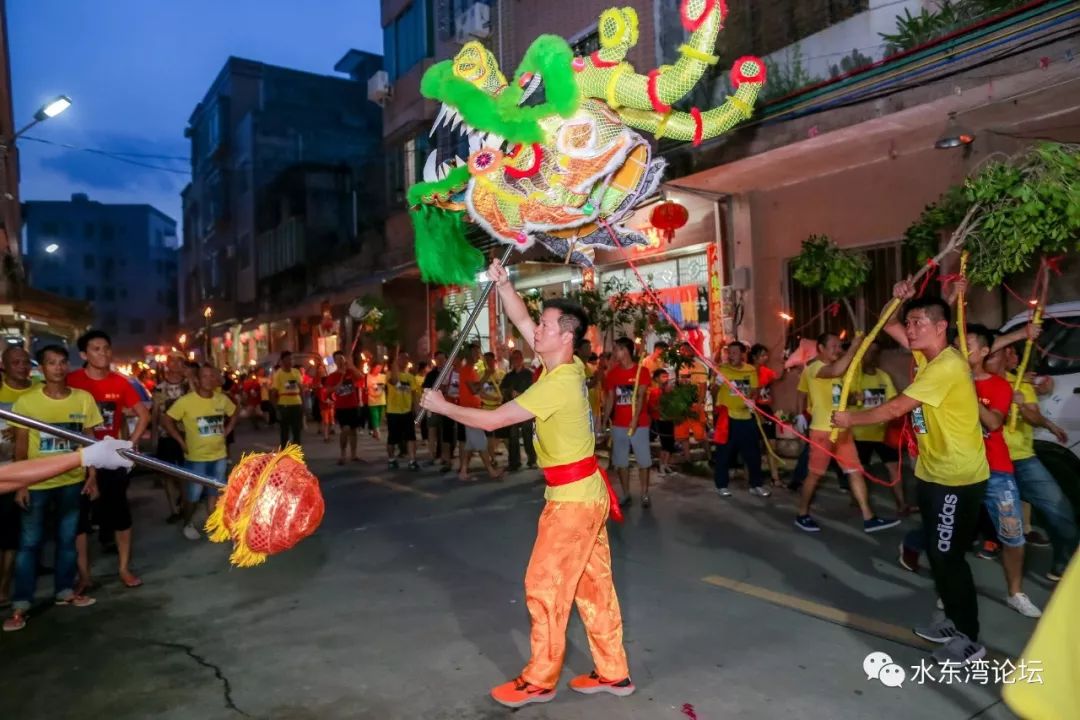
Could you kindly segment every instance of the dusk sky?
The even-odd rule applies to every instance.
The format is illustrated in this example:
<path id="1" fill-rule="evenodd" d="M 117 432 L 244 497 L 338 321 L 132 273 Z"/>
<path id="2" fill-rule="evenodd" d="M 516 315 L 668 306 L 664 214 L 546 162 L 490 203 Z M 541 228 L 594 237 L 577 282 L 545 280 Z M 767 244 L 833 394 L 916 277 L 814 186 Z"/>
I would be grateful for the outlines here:
<path id="1" fill-rule="evenodd" d="M 119 203 L 148 203 L 181 222 L 180 192 L 189 179 L 189 144 L 183 135 L 187 120 L 230 55 L 333 76 L 333 65 L 350 48 L 383 52 L 378 0 L 118 0 L 7 0 L 15 126 L 21 129 L 44 102 L 62 93 L 73 98 L 69 111 L 30 130 L 26 136 L 79 147 L 163 157 L 130 157 L 134 162 L 173 169 L 174 173 L 138 166 L 100 155 L 19 139 L 22 200 L 67 200 L 73 192 L 86 192 L 92 200 Z"/>

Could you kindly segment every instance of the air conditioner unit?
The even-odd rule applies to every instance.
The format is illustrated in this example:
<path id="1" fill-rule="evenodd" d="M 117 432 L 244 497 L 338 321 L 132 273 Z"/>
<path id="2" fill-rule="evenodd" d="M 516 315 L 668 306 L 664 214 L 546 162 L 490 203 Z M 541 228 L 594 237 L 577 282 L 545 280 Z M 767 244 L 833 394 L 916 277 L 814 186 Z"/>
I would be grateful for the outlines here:
<path id="1" fill-rule="evenodd" d="M 474 39 L 486 39 L 491 35 L 490 12 L 490 6 L 482 2 L 476 2 L 465 11 L 457 16 L 455 24 L 457 43 L 462 44 Z"/>
<path id="2" fill-rule="evenodd" d="M 381 106 L 385 105 L 386 101 L 391 98 L 393 94 L 392 89 L 387 72 L 383 70 L 379 70 L 370 77 L 368 81 L 368 99 L 373 102 Z"/>

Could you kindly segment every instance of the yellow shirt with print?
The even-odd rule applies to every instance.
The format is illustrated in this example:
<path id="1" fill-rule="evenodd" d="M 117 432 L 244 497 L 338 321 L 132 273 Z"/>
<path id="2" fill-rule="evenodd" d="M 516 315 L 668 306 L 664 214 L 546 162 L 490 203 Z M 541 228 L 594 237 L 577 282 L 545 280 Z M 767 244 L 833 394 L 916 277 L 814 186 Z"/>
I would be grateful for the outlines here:
<path id="1" fill-rule="evenodd" d="M 416 385 L 415 378 L 411 373 L 403 372 L 398 374 L 396 383 L 387 381 L 386 396 L 386 413 L 391 414 L 407 414 L 412 411 Z"/>
<path id="2" fill-rule="evenodd" d="M 271 388 L 277 392 L 277 405 L 284 406 L 302 405 L 301 391 L 303 386 L 301 373 L 298 369 L 294 368 L 288 371 L 280 369 L 274 372 L 271 382 Z"/>
<path id="3" fill-rule="evenodd" d="M 856 398 L 860 410 L 867 410 L 879 407 L 896 396 L 897 392 L 894 384 L 888 373 L 879 368 L 873 373 L 862 372 L 855 376 L 857 388 L 853 387 L 850 392 L 851 397 Z M 887 423 L 879 423 L 874 425 L 858 426 L 853 429 L 853 434 L 856 441 L 883 442 L 885 438 Z"/>
<path id="4" fill-rule="evenodd" d="M 487 410 L 492 410 L 496 409 L 503 404 L 503 400 L 500 388 L 502 380 L 505 376 L 504 372 L 495 368 L 490 379 L 485 380 L 481 379 L 481 408 Z M 483 370 L 479 374 L 483 377 Z"/>
<path id="5" fill-rule="evenodd" d="M 1015 461 L 1031 458 L 1035 456 L 1033 444 L 1033 428 L 1024 418 L 1022 414 L 1018 414 L 1015 430 L 1010 431 L 1008 421 L 1002 427 L 1003 432 L 1011 459 Z M 1037 395 L 1031 383 L 1023 381 L 1020 386 L 1020 392 L 1024 395 L 1025 404 L 1038 404 Z M 1016 377 L 1014 373 L 1007 373 L 1006 378 L 1011 386 L 1015 381 Z"/>
<path id="6" fill-rule="evenodd" d="M 10 409 L 18 398 L 42 384 L 38 380 L 32 379 L 30 385 L 25 388 L 15 388 L 4 382 L 0 382 L 0 407 Z M 14 451 L 14 440 L 12 427 L 5 420 L 0 420 L 0 464 L 5 464 L 13 461 Z"/>
<path id="7" fill-rule="evenodd" d="M 987 480 L 990 473 L 978 411 L 979 403 L 968 362 L 955 347 L 947 347 L 930 362 L 920 351 L 914 353 L 918 369 L 915 379 L 902 393 L 923 404 L 911 413 L 912 429 L 917 439 L 919 454 L 915 470 L 916 477 L 925 481 L 948 486 L 964 486 Z"/>
<path id="8" fill-rule="evenodd" d="M 59 399 L 48 397 L 44 392 L 44 386 L 38 386 L 20 397 L 13 405 L 12 411 L 28 417 L 83 434 L 104 422 L 95 400 L 88 392 L 72 388 L 66 397 Z M 48 456 L 75 451 L 79 447 L 74 443 L 29 429 L 28 459 Z M 79 483 L 85 479 L 85 470 L 80 467 L 31 486 L 29 490 L 45 490 Z"/>
<path id="9" fill-rule="evenodd" d="M 808 393 L 808 407 L 811 412 L 811 419 L 810 430 L 830 431 L 832 427 L 832 414 L 834 410 L 838 410 L 843 378 L 818 378 L 817 374 L 826 366 L 820 361 L 815 361 L 808 365 L 800 380 L 800 390 L 805 378 L 807 390 L 802 390 Z"/>
<path id="10" fill-rule="evenodd" d="M 749 399 L 753 400 L 758 387 L 758 373 L 756 367 L 744 362 L 739 368 L 726 364 L 719 367 L 719 372 L 738 388 L 741 393 Z M 717 388 L 714 407 L 727 406 L 729 417 L 734 420 L 751 420 L 752 414 L 744 399 L 735 394 L 728 384 L 718 379 L 719 387 Z"/>
<path id="11" fill-rule="evenodd" d="M 37 380 L 31 380 L 31 384 L 25 388 L 15 388 L 11 386 L 5 381 L 0 384 L 0 405 L 7 406 L 11 406 L 22 396 L 40 386 L 41 382 Z"/>
<path id="12" fill-rule="evenodd" d="M 1080 623 L 1076 623 L 1076 610 L 1080 605 L 1080 553 L 1076 553 L 1054 592 L 1016 666 L 1023 661 L 1028 669 L 1030 680 L 1013 673 L 1013 682 L 1004 685 L 1003 698 L 1011 710 L 1019 717 L 1043 720 L 1071 720 L 1076 717 L 1080 706 Z"/>
<path id="13" fill-rule="evenodd" d="M 589 402 L 584 366 L 576 356 L 571 363 L 560 365 L 550 372 L 545 368 L 539 379 L 514 401 L 535 416 L 535 445 L 538 463 L 542 468 L 578 462 L 595 454 L 594 424 Z M 599 471 L 585 478 L 562 486 L 546 488 L 545 499 L 554 502 L 605 502 L 608 496 L 606 487 Z"/>
<path id="14" fill-rule="evenodd" d="M 228 396 L 218 392 L 213 392 L 210 398 L 204 398 L 196 392 L 189 392 L 176 400 L 167 411 L 167 415 L 183 427 L 186 448 L 185 459 L 195 462 L 205 462 L 214 461 L 227 457 L 227 448 L 224 430 L 229 417 L 235 413 L 236 406 Z"/>

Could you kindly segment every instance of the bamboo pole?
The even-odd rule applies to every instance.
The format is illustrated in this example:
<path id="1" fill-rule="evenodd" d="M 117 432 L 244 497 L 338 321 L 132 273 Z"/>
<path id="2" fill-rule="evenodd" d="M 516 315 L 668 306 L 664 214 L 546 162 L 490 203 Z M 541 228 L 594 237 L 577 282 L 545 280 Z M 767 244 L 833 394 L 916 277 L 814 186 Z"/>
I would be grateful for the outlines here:
<path id="1" fill-rule="evenodd" d="M 965 292 L 959 292 L 957 300 L 957 318 L 958 336 L 960 348 L 965 360 L 969 358 L 969 353 L 966 335 L 966 319 L 965 296 Z M 966 250 L 961 253 L 959 272 L 960 278 L 966 278 L 966 267 L 969 256 L 969 252 Z"/>
<path id="2" fill-rule="evenodd" d="M 1041 263 L 1040 270 L 1041 285 L 1040 294 L 1032 319 L 1032 324 L 1037 327 L 1041 326 L 1048 292 L 1049 276 L 1044 258 Z M 1030 334 L 1026 341 L 1021 361 L 1017 369 L 1013 385 L 1013 392 L 1019 392 L 1030 360 L 1034 344 L 1034 340 Z M 1014 401 L 1010 408 L 1009 422 L 1008 428 L 1009 432 L 1015 432 L 1019 414 L 1019 407 Z"/>

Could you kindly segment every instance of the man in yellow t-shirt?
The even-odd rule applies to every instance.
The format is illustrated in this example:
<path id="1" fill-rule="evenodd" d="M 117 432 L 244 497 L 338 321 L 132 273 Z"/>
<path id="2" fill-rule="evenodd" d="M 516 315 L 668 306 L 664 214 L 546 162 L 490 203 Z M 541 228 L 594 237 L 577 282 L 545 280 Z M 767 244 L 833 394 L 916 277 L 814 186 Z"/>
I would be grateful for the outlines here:
<path id="1" fill-rule="evenodd" d="M 1074 507 L 1053 476 L 1035 454 L 1033 439 L 1033 427 L 1044 427 L 1063 445 L 1068 445 L 1068 433 L 1041 414 L 1035 389 L 1030 382 L 1025 381 L 1020 384 L 1019 413 L 1015 430 L 1010 431 L 1008 422 L 1003 426 L 1004 435 L 1013 464 L 1015 477 L 1021 499 L 1039 510 L 1044 519 L 1052 546 L 1052 565 L 1045 577 L 1054 582 L 1059 581 L 1066 567 L 1076 552 L 1080 538 Z M 1015 370 L 1019 361 L 1015 346 L 1008 346 L 988 357 L 986 366 L 989 373 L 1004 374 L 1011 386 L 1015 381 Z"/>
<path id="2" fill-rule="evenodd" d="M 749 493 L 759 497 L 769 497 L 770 491 L 762 484 L 761 461 L 761 448 L 758 429 L 749 404 L 758 400 L 758 369 L 745 361 L 747 348 L 740 341 L 734 341 L 727 346 L 728 362 L 717 369 L 727 382 L 717 377 L 714 406 L 718 426 L 722 427 L 726 419 L 727 429 L 726 442 L 716 444 L 714 450 L 714 484 L 720 497 L 730 497 L 729 482 L 729 464 L 739 455 L 747 470 L 749 481 Z M 732 384 L 738 392 L 732 389 Z"/>
<path id="3" fill-rule="evenodd" d="M 518 677 L 491 690 L 492 697 L 508 708 L 553 700 L 564 661 L 567 623 L 574 604 L 590 611 L 580 613 L 590 642 L 596 670 L 569 681 L 572 690 L 587 694 L 603 692 L 625 697 L 634 691 L 623 646 L 621 613 L 612 578 L 610 549 L 605 523 L 610 512 L 621 518 L 609 481 L 597 464 L 594 452 L 595 432 L 583 363 L 574 357 L 575 344 L 583 338 L 590 321 L 581 306 L 561 298 L 546 300 L 539 322 L 534 322 L 498 259 L 492 263 L 487 274 L 496 284 L 506 314 L 543 362 L 544 369 L 538 381 L 514 399 L 491 411 L 453 404 L 435 390 L 425 391 L 421 405 L 467 426 L 490 430 L 536 419 L 536 451 L 548 485 L 545 508 L 540 515 L 537 538 L 525 578 L 526 604 L 532 622 L 530 662 Z"/>
<path id="4" fill-rule="evenodd" d="M 914 473 L 918 481 L 917 498 L 923 524 L 923 539 L 937 593 L 944 606 L 945 619 L 937 618 L 927 627 L 915 628 L 916 635 L 943 645 L 934 652 L 936 661 L 963 664 L 984 658 L 986 650 L 978 641 L 979 624 L 976 588 L 965 556 L 975 540 L 978 520 L 990 474 L 979 413 L 979 404 L 968 361 L 948 343 L 949 307 L 938 298 L 919 298 L 906 303 L 903 324 L 892 318 L 885 331 L 914 353 L 918 369 L 915 380 L 895 398 L 872 410 L 834 413 L 833 423 L 842 428 L 887 422 L 911 412 L 919 453 Z M 905 300 L 916 294 L 909 280 L 896 285 L 894 295 Z"/>
<path id="5" fill-rule="evenodd" d="M 54 525 L 56 530 L 55 597 L 58 603 L 79 607 L 92 605 L 94 600 L 75 591 L 77 568 L 76 534 L 81 522 L 82 496 L 97 497 L 96 476 L 93 470 L 78 467 L 17 492 L 15 501 L 23 510 L 19 549 L 16 557 L 13 600 L 14 614 L 4 624 L 4 630 L 11 631 L 24 627 L 36 586 L 38 557 L 45 540 L 45 519 L 50 506 L 54 509 Z M 44 348 L 38 353 L 38 360 L 45 377 L 45 383 L 33 388 L 15 401 L 12 411 L 53 425 L 89 435 L 91 430 L 104 422 L 95 400 L 88 392 L 68 387 L 69 355 L 65 347 L 52 345 Z M 73 452 L 78 447 L 72 442 L 15 425 L 15 461 Z"/>
<path id="6" fill-rule="evenodd" d="M 301 371 L 293 366 L 293 360 L 291 351 L 282 351 L 280 358 L 280 367 L 271 375 L 270 390 L 270 401 L 275 406 L 279 428 L 280 445 L 283 449 L 291 439 L 297 446 L 302 444 L 303 411 L 303 377 Z"/>
<path id="7" fill-rule="evenodd" d="M 398 469 L 398 457 L 408 453 L 409 459 L 408 469 L 416 471 L 420 468 L 416 460 L 416 436 L 414 420 L 414 414 L 416 399 L 416 378 L 408 372 L 409 362 L 409 354 L 398 351 L 395 357 L 390 358 L 388 367 L 390 368 L 385 394 L 387 425 L 387 447 L 389 469 Z"/>
<path id="8" fill-rule="evenodd" d="M 812 501 L 819 481 L 827 470 L 832 459 L 836 459 L 847 476 L 851 493 L 862 513 L 864 533 L 872 533 L 894 527 L 901 522 L 896 518 L 880 518 L 873 513 L 869 500 L 867 487 L 851 431 L 841 431 L 834 442 L 831 437 L 832 426 L 831 415 L 839 406 L 843 377 L 860 343 L 861 333 L 857 333 L 847 352 L 843 352 L 839 337 L 832 333 L 824 333 L 817 338 L 817 360 L 807 366 L 800 381 L 801 386 L 804 377 L 811 418 L 810 425 L 809 472 L 802 486 L 799 508 L 795 521 L 795 526 L 806 532 L 820 532 L 820 527 L 809 514 Z"/>
<path id="9" fill-rule="evenodd" d="M 20 523 L 22 510 L 15 504 L 15 492 L 0 493 L 0 606 L 10 598 L 10 588 L 15 558 L 20 542 Z M 8 346 L 0 356 L 3 368 L 3 379 L 0 383 L 0 406 L 9 410 L 18 398 L 38 385 L 30 376 L 32 367 L 30 356 L 22 347 Z M 14 429 L 0 419 L 0 465 L 6 465 L 14 459 Z"/>
<path id="10" fill-rule="evenodd" d="M 874 456 L 886 467 L 888 480 L 894 483 L 891 487 L 899 514 L 907 514 L 915 510 L 905 503 L 902 477 L 898 476 L 899 460 L 899 451 L 885 442 L 888 423 L 853 427 L 853 435 L 860 463 L 865 468 L 869 466 Z M 856 377 L 857 387 L 851 388 L 850 395 L 860 409 L 867 410 L 875 408 L 894 398 L 897 392 L 891 376 L 879 367 L 880 347 L 875 341 L 870 346 L 864 356 L 860 373 Z"/>
<path id="11" fill-rule="evenodd" d="M 227 436 L 234 428 L 238 418 L 235 405 L 227 395 L 217 391 L 221 378 L 216 368 L 208 365 L 199 368 L 196 389 L 182 396 L 173 403 L 162 417 L 165 430 L 181 447 L 187 468 L 193 472 L 225 483 L 227 479 Z M 205 493 L 207 497 L 208 513 L 213 512 L 218 494 L 218 489 L 188 482 L 182 511 L 183 521 L 183 533 L 189 540 L 197 540 L 201 537 L 192 520 L 197 504 Z"/>

